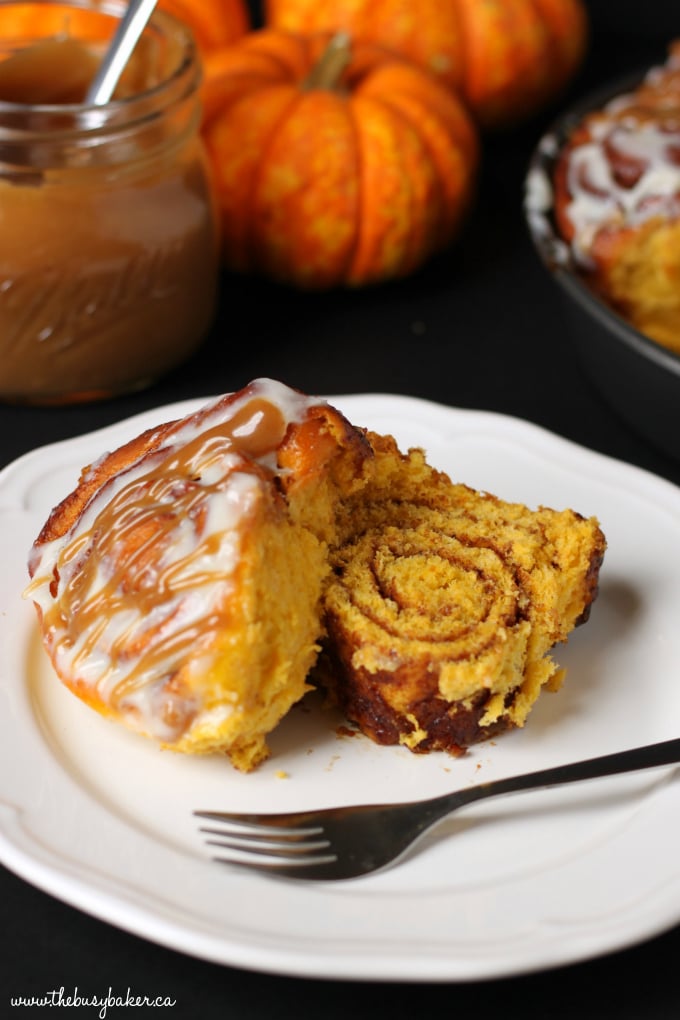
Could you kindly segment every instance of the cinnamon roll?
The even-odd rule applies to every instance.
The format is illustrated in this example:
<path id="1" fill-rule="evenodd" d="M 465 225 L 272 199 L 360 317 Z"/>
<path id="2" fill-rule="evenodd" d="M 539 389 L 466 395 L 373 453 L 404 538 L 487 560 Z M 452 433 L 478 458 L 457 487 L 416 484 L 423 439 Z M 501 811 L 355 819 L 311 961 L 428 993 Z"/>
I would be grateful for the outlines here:
<path id="1" fill-rule="evenodd" d="M 268 755 L 266 736 L 314 682 L 325 684 L 351 720 L 378 743 L 401 743 L 415 751 L 442 749 L 453 752 L 509 726 L 521 726 L 543 686 L 554 686 L 560 674 L 549 651 L 586 617 L 596 593 L 605 540 L 596 521 L 571 511 L 533 510 L 473 491 L 431 467 L 418 449 L 402 455 L 393 439 L 354 427 L 332 406 L 270 380 L 258 380 L 186 417 L 149 430 L 84 469 L 76 489 L 53 510 L 30 551 L 28 595 L 36 604 L 44 646 L 62 683 L 92 708 L 173 750 L 189 753 L 225 752 L 240 770 L 250 771 Z"/>
<path id="2" fill-rule="evenodd" d="M 558 230 L 571 247 L 574 264 L 601 297 L 641 332 L 680 354 L 680 40 L 672 45 L 667 64 L 651 70 L 637 88 L 612 100 L 601 109 L 588 114 L 572 131 L 557 160 L 554 178 L 554 209 Z"/>
<path id="3" fill-rule="evenodd" d="M 331 556 L 334 571 L 324 597 L 327 638 L 316 678 L 364 733 L 380 744 L 402 744 L 416 752 L 444 750 L 457 754 L 472 743 L 524 723 L 542 688 L 558 686 L 562 675 L 550 654 L 554 645 L 565 640 L 576 625 L 585 621 L 595 595 L 606 542 L 595 518 L 585 519 L 572 510 L 530 509 L 473 490 L 430 468 L 419 450 L 402 456 L 392 439 L 368 433 L 376 455 L 376 475 L 356 498 L 344 502 L 342 536 Z"/>
<path id="4" fill-rule="evenodd" d="M 335 508 L 340 498 L 359 486 L 372 453 L 363 435 L 330 406 L 270 380 L 259 380 L 185 418 L 148 431 L 84 470 L 76 489 L 53 510 L 32 549 L 29 566 L 32 581 L 27 592 L 36 604 L 45 647 L 59 677 L 77 696 L 98 711 L 174 750 L 192 753 L 224 751 L 239 769 L 250 770 L 267 756 L 266 736 L 307 689 L 307 676 L 317 656 L 321 627 L 320 598 L 329 567 L 327 547 L 335 538 Z"/>

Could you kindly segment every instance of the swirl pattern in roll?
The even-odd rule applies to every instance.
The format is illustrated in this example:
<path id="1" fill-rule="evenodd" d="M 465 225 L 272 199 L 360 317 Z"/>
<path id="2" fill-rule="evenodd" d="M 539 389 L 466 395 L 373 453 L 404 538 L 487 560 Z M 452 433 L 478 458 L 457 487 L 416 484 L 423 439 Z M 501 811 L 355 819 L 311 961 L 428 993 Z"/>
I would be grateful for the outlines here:
<path id="1" fill-rule="evenodd" d="M 350 719 L 379 744 L 401 743 L 418 753 L 438 749 L 458 753 L 467 746 L 510 727 L 523 725 L 543 686 L 558 687 L 562 674 L 549 652 L 586 618 L 595 595 L 606 542 L 597 522 L 571 510 L 531 509 L 450 482 L 446 476 L 429 468 L 419 450 L 403 456 L 389 437 L 370 436 L 377 455 L 377 479 L 344 509 L 344 539 L 333 556 L 334 576 L 325 595 L 327 640 L 319 676 Z"/>

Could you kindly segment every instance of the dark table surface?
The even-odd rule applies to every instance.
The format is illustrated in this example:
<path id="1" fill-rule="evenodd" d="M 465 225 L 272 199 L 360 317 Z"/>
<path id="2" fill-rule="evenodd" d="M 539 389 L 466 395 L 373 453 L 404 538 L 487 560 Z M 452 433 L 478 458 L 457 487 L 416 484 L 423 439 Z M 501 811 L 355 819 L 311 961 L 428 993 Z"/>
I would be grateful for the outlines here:
<path id="1" fill-rule="evenodd" d="M 584 376 L 574 356 L 554 285 L 537 262 L 521 217 L 522 181 L 530 154 L 543 129 L 566 102 L 620 75 L 662 59 L 668 41 L 680 28 L 677 2 L 590 0 L 593 34 L 587 65 L 560 104 L 511 134 L 485 140 L 479 199 L 464 236 L 457 245 L 410 279 L 364 291 L 300 295 L 258 280 L 223 279 L 221 308 L 213 332 L 191 362 L 143 393 L 96 405 L 57 409 L 0 408 L 0 461 L 4 464 L 38 445 L 83 433 L 159 404 L 236 389 L 255 377 L 267 374 L 313 393 L 335 394 L 379 391 L 414 395 L 454 406 L 502 412 L 532 421 L 586 446 L 647 469 L 680 485 L 680 462 L 671 461 L 632 432 L 603 401 Z M 680 928 L 607 956 L 556 970 L 480 983 L 440 985 L 328 982 L 246 972 L 197 960 L 140 939 L 67 906 L 2 869 L 0 883 L 3 922 L 0 926 L 0 1015 L 9 1016 L 11 995 L 40 995 L 61 988 L 101 995 L 109 990 L 166 996 L 175 1002 L 169 1017 L 272 1018 L 291 1015 L 327 1018 L 466 1012 L 489 1017 L 500 1011 L 528 1018 L 604 1018 L 655 1020 L 680 1017 L 680 995 L 675 967 L 680 956 Z"/>

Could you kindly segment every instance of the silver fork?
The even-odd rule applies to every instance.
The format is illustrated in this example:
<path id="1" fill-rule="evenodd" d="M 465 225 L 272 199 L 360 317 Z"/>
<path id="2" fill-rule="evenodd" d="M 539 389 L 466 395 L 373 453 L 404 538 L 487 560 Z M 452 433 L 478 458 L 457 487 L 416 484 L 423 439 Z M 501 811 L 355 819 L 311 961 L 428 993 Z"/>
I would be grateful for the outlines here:
<path id="1" fill-rule="evenodd" d="M 484 798 L 676 764 L 680 761 L 680 738 L 478 785 L 426 800 L 405 803 L 362 805 L 280 814 L 248 814 L 214 811 L 195 811 L 194 815 L 215 824 L 201 827 L 200 831 L 208 835 L 207 843 L 224 851 L 213 859 L 304 880 L 336 880 L 357 877 L 385 867 L 401 858 L 409 848 L 438 822 L 465 805 Z"/>

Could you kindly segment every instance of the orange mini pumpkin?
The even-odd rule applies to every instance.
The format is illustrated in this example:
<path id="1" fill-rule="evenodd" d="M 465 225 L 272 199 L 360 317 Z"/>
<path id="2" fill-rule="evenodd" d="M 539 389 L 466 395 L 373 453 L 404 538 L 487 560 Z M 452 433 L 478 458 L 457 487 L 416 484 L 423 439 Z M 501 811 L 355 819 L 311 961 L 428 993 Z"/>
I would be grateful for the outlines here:
<path id="1" fill-rule="evenodd" d="M 424 65 L 451 86 L 460 91 L 480 123 L 486 127 L 498 127 L 526 117 L 556 95 L 576 71 L 583 56 L 587 37 L 587 19 L 583 0 L 403 0 L 266 0 L 267 21 L 271 26 L 295 32 L 309 32 L 345 30 L 361 38 L 381 44 Z"/>
<path id="2" fill-rule="evenodd" d="M 205 104 L 207 121 L 204 133 L 213 165 L 222 222 L 224 260 L 229 267 L 246 272 L 259 272 L 302 287 L 325 288 L 341 284 L 362 285 L 408 274 L 451 241 L 470 202 L 478 156 L 476 129 L 460 101 L 426 72 L 372 45 L 350 47 L 347 37 L 304 37 L 271 30 L 251 33 L 233 47 L 214 53 L 206 64 Z"/>
<path id="3" fill-rule="evenodd" d="M 246 34 L 250 27 L 249 15 L 244 0 L 159 0 L 159 7 L 180 19 L 192 29 L 198 46 L 204 55 L 217 48 L 233 43 Z"/>

